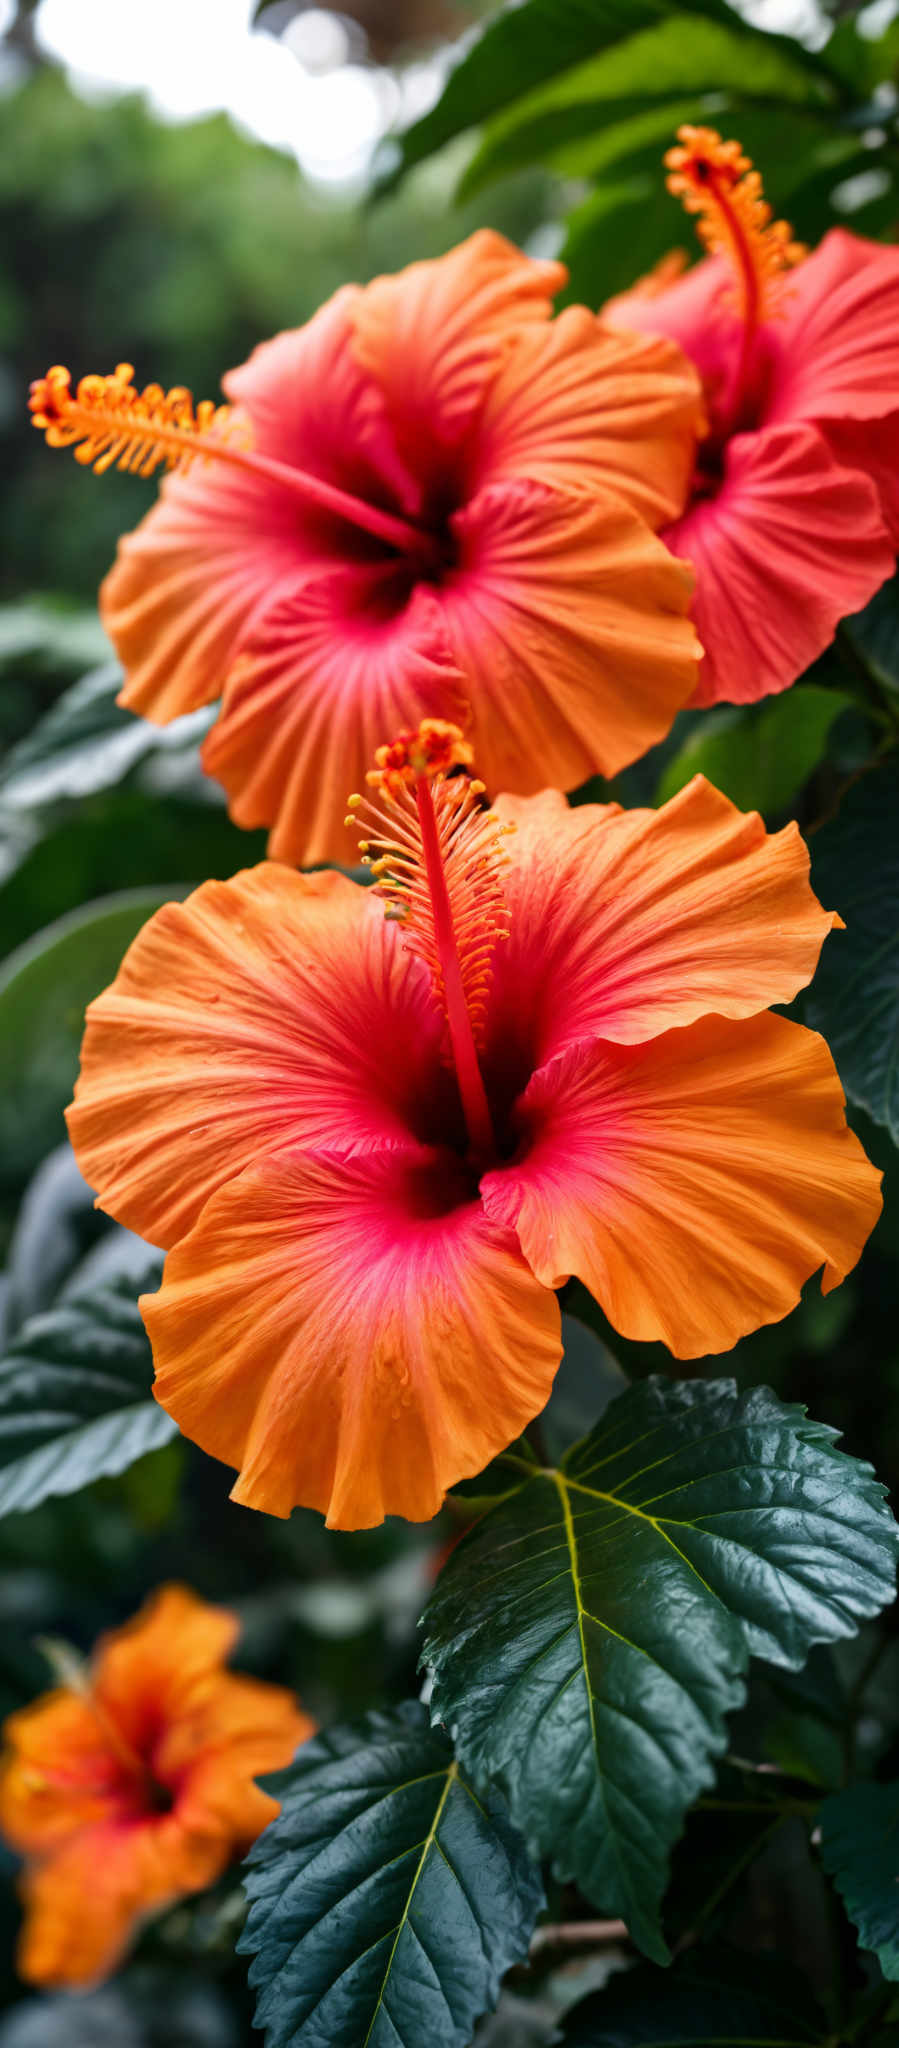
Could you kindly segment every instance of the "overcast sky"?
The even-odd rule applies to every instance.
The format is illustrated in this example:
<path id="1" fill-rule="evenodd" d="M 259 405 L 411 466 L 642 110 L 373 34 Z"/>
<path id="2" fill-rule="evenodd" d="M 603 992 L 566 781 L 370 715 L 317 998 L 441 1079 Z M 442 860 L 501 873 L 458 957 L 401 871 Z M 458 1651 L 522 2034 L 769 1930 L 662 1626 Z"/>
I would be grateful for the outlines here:
<path id="1" fill-rule="evenodd" d="M 434 97 L 439 81 L 435 65 L 415 65 L 400 85 L 391 72 L 360 62 L 348 31 L 334 15 L 313 7 L 298 18 L 285 38 L 249 29 L 254 0 L 110 0 L 41 0 L 37 18 L 38 36 L 52 54 L 64 62 L 79 90 L 139 89 L 145 91 L 157 112 L 178 120 L 225 109 L 245 128 L 270 144 L 293 151 L 307 175 L 326 183 L 357 181 L 364 176 L 374 145 L 397 120 L 409 118 Z M 0 0 L 0 26 L 9 10 L 9 0 Z"/>

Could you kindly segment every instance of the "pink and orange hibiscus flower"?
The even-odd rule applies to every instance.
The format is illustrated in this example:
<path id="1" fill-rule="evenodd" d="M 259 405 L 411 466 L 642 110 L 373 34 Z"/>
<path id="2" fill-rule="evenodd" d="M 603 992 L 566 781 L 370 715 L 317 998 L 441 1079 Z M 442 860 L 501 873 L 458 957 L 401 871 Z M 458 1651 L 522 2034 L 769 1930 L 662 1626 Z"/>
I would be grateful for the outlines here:
<path id="1" fill-rule="evenodd" d="M 668 544 L 697 573 L 693 614 L 705 652 L 694 704 L 751 701 L 789 686 L 829 644 L 841 619 L 862 607 L 892 572 L 899 543 L 899 251 L 835 229 L 811 255 L 793 243 L 785 223 L 771 221 L 757 175 L 737 143 L 725 142 L 711 129 L 686 127 L 669 155 L 670 185 L 695 216 L 709 255 L 681 278 L 670 258 L 639 286 L 607 305 L 603 317 L 625 330 L 668 337 L 678 343 L 701 374 L 710 430 L 699 446 L 689 503 L 663 533 Z"/>
<path id="2" fill-rule="evenodd" d="M 224 1669 L 239 1632 L 237 1616 L 201 1601 L 185 1587 L 167 1586 L 157 1593 L 128 1625 L 103 1636 L 82 1679 L 58 1687 L 6 1721 L 0 1772 L 0 1833 L 26 1858 L 22 1887 L 25 1914 L 17 1966 L 29 1983 L 78 1989 L 100 1981 L 115 1969 L 143 1918 L 216 1881 L 231 1860 L 242 1855 L 278 1811 L 277 1802 L 254 1782 L 257 1774 L 285 1766 L 314 1726 L 287 1691 Z"/>
<path id="3" fill-rule="evenodd" d="M 563 266 L 529 259 L 497 234 L 482 230 L 446 256 L 338 293 L 303 327 L 264 344 L 223 382 L 236 409 L 229 423 L 207 403 L 193 415 L 188 392 L 135 391 L 127 364 L 113 378 L 83 378 L 76 393 L 58 367 L 32 388 L 32 412 L 54 445 L 75 445 L 82 460 L 151 470 L 198 455 L 187 474 L 167 478 L 159 503 L 123 543 L 101 593 L 102 616 L 127 671 L 121 703 L 161 723 L 222 696 L 221 713 L 203 748 L 204 766 L 223 783 L 238 824 L 271 826 L 270 854 L 300 864 L 344 858 L 344 795 L 363 775 L 383 735 L 433 716 L 468 726 L 488 786 L 526 792 L 614 773 L 663 736 L 695 686 L 698 643 L 687 618 L 692 576 L 654 535 L 683 508 L 702 411 L 697 374 L 678 347 L 662 338 L 620 334 L 581 306 L 551 317 Z"/>
<path id="4" fill-rule="evenodd" d="M 772 837 L 699 777 L 659 812 L 567 804 L 554 791 L 485 808 L 461 732 L 436 721 L 381 750 L 376 800 L 354 804 L 377 879 L 374 891 L 333 872 L 304 876 L 267 864 L 160 909 L 130 948 L 114 984 L 90 1006 L 70 1135 L 102 1208 L 168 1251 L 161 1291 L 141 1303 L 155 1358 L 157 1396 L 187 1435 L 240 1472 L 233 1498 L 280 1516 L 302 1502 L 341 1528 L 432 1515 L 457 1480 L 476 1473 L 545 1406 L 562 1350 L 557 1289 L 576 1274 L 626 1337 L 661 1340 L 682 1359 L 727 1349 L 745 1332 L 787 1314 L 816 1270 L 826 1291 L 852 1267 L 879 1212 L 878 1176 L 845 1123 L 841 1085 L 822 1038 L 769 1011 L 807 983 L 833 918 L 810 890 L 807 854 L 794 824 Z"/>

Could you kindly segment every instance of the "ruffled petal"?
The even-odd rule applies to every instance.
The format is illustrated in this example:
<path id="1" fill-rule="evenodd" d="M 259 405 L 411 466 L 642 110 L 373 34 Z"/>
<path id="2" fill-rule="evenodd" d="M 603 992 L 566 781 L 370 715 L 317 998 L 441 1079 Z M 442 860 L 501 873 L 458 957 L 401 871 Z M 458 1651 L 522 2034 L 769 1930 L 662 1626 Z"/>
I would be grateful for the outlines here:
<path id="1" fill-rule="evenodd" d="M 224 1673 L 190 1715 L 171 1722 L 153 1760 L 163 1782 L 179 1784 L 177 1815 L 179 1824 L 190 1833 L 226 1836 L 235 1854 L 241 1854 L 279 1811 L 279 1803 L 254 1781 L 261 1775 L 288 1766 L 300 1743 L 315 1733 L 315 1724 L 286 1689 L 240 1675 Z"/>
<path id="2" fill-rule="evenodd" d="M 118 702 L 161 725 L 218 697 L 228 669 L 247 636 L 285 590 L 295 587 L 305 562 L 295 497 L 269 480 L 221 463 L 197 461 L 188 476 L 172 476 L 163 483 L 159 501 L 134 531 L 120 540 L 116 561 L 100 588 L 101 619 L 122 661 L 126 677 Z M 309 574 L 316 567 L 321 551 L 305 547 Z"/>
<path id="3" fill-rule="evenodd" d="M 871 480 L 877 492 L 883 517 L 894 549 L 899 553 L 899 409 L 890 414 L 872 419 L 839 421 L 829 420 L 823 424 L 822 430 L 837 462 L 844 468 L 861 472 Z"/>
<path id="4" fill-rule="evenodd" d="M 414 518 L 421 508 L 421 489 L 415 474 L 403 462 L 389 418 L 383 394 L 361 363 L 354 347 L 355 328 L 367 295 L 359 286 L 349 285 L 338 290 L 303 327 L 282 333 L 256 347 L 245 364 L 227 373 L 222 383 L 229 399 L 245 409 L 252 422 L 254 447 L 262 454 L 309 472 L 373 503 L 385 504 Z"/>
<path id="5" fill-rule="evenodd" d="M 323 570 L 383 557 L 385 550 L 370 538 L 274 479 L 209 459 L 196 461 L 188 475 L 167 479 L 156 507 L 120 545 L 117 561 L 101 588 L 101 613 L 127 673 L 121 703 L 161 723 L 219 696 L 232 664 L 262 621 L 286 597 Z M 305 327 L 275 336 L 224 379 L 226 393 L 243 411 L 252 451 L 304 471 L 374 503 L 416 515 L 421 509 L 422 489 L 401 458 L 382 395 L 351 352 L 353 317 L 362 293 L 348 286 L 333 297 Z"/>
<path id="6" fill-rule="evenodd" d="M 224 1663 L 240 1634 L 237 1615 L 204 1602 L 186 1587 L 171 1585 L 159 1589 L 129 1623 L 100 1639 L 94 1659 L 92 1690 L 101 1707 L 137 1754 L 145 1757 L 162 1720 L 196 1712 L 220 1682 Z"/>
<path id="7" fill-rule="evenodd" d="M 482 1468 L 545 1404 L 561 1352 L 559 1311 L 554 1296 L 534 1278 L 511 1231 L 489 1223 L 450 1153 L 410 1148 L 347 1159 L 295 1155 L 270 1158 L 218 1192 L 189 1236 L 168 1256 L 161 1292 L 140 1302 L 157 1365 L 156 1396 L 188 1437 L 241 1472 L 232 1498 L 281 1517 L 299 1503 L 325 1512 L 330 1527 L 372 1526 L 389 1513 L 420 1521 L 435 1514 L 448 1487 Z"/>
<path id="8" fill-rule="evenodd" d="M 271 825 L 270 856 L 299 864 L 331 860 L 345 863 L 355 855 L 344 820 L 349 792 L 362 786 L 378 745 L 428 715 L 464 724 L 467 716 L 463 679 L 454 665 L 446 627 L 434 592 L 421 585 L 392 602 L 384 576 L 376 571 L 350 571 L 318 580 L 274 608 L 250 648 L 235 664 L 226 686 L 222 712 L 203 749 L 203 764 L 227 789 L 232 817 L 242 826 Z"/>
<path id="9" fill-rule="evenodd" d="M 728 1350 L 742 1335 L 781 1318 L 795 1306 L 804 1283 L 823 1266 L 822 1290 L 836 1286 L 856 1262 L 880 1211 L 879 1178 L 845 1121 L 843 1092 L 827 1047 L 818 1035 L 771 1013 L 738 1022 L 708 1018 L 640 1046 L 574 1048 L 535 1075 L 520 1102 L 521 1159 L 481 1183 L 485 1207 L 496 1222 L 515 1226 L 529 1265 L 549 1287 L 574 1274 L 583 1280 L 622 1335 L 635 1340 L 661 1339 L 678 1358 Z"/>
<path id="10" fill-rule="evenodd" d="M 668 545 L 696 569 L 696 589 L 693 614 L 705 654 L 693 703 L 750 702 L 788 687 L 830 643 L 839 620 L 865 604 L 892 571 L 893 554 L 874 485 L 862 473 L 839 468 L 821 432 L 798 424 L 735 436 L 725 448 L 723 481 L 715 497 L 700 498 L 664 533 Z"/>
<path id="11" fill-rule="evenodd" d="M 661 290 L 654 289 L 651 275 L 629 292 L 617 295 L 600 310 L 601 321 L 618 329 L 665 337 L 676 343 L 699 372 L 705 392 L 712 405 L 729 384 L 741 348 L 741 322 L 733 306 L 733 284 L 728 264 L 719 258 L 705 258 Z"/>
<path id="12" fill-rule="evenodd" d="M 267 1151 L 295 1142 L 323 1143 L 335 1150 L 404 1141 L 423 1109 L 453 1088 L 438 1059 L 443 1020 L 431 1002 L 426 970 L 405 952 L 379 901 L 334 872 L 305 877 L 266 864 L 225 882 L 207 882 L 183 904 L 167 904 L 150 920 L 128 950 L 116 980 L 88 1009 L 79 1082 L 67 1121 L 78 1160 L 102 1207 L 155 1244 L 170 1245 L 190 1227 L 213 1190 Z"/>
<path id="13" fill-rule="evenodd" d="M 482 228 L 444 256 L 411 264 L 397 274 L 377 278 L 360 293 L 354 312 L 354 348 L 358 360 L 375 380 L 388 405 L 400 444 L 419 476 L 427 465 L 426 450 L 456 445 L 475 414 L 494 369 L 514 343 L 522 323 L 549 320 L 553 297 L 567 280 L 567 271 L 557 262 L 532 260 L 495 231 Z"/>
<path id="14" fill-rule="evenodd" d="M 790 280 L 782 318 L 769 327 L 771 362 L 765 408 L 767 424 L 790 420 L 832 421 L 875 420 L 896 411 L 899 380 L 899 249 L 870 241 L 841 228 L 827 233 L 818 249 L 800 265 Z"/>
<path id="15" fill-rule="evenodd" d="M 809 884 L 809 855 L 795 822 L 770 835 L 757 813 L 744 814 L 700 775 L 659 810 L 621 810 L 616 806 L 568 806 L 555 791 L 531 799 L 500 798 L 495 808 L 516 827 L 507 844 L 510 862 L 505 881 L 509 936 L 497 950 L 488 1022 L 488 1058 L 502 1066 L 526 1018 L 529 1038 L 523 1053 L 530 1072 L 580 1039 L 603 1036 L 625 1044 L 637 1042 L 709 1014 L 738 1018 L 791 999 L 813 974 L 825 936 L 840 919 L 821 908 Z"/>
<path id="16" fill-rule="evenodd" d="M 695 685 L 697 644 L 686 614 L 692 578 L 621 499 L 600 491 L 577 495 L 518 479 L 486 487 L 451 521 L 459 549 L 458 566 L 440 593 L 457 665 L 469 681 L 475 758 L 488 788 L 530 792 L 549 783 L 571 789 L 596 771 L 610 777 L 663 736 Z"/>
<path id="17" fill-rule="evenodd" d="M 679 515 L 686 500 L 702 413 L 701 387 L 695 368 L 667 338 L 614 331 L 583 307 L 570 307 L 547 326 L 534 325 L 521 334 L 490 386 L 478 423 L 472 488 L 510 475 L 565 488 L 604 488 L 618 493 L 656 528 Z"/>

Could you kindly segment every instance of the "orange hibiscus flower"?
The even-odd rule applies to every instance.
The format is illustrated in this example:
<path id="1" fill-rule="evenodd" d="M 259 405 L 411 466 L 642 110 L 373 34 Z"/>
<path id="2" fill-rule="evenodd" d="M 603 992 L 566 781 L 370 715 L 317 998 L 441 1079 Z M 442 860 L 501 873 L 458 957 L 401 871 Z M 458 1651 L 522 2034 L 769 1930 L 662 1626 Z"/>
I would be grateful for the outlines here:
<path id="1" fill-rule="evenodd" d="M 36 1984 L 74 1988 L 94 1984 L 114 1971 L 143 1917 L 214 1882 L 233 1858 L 243 1854 L 279 1808 L 254 1781 L 258 1774 L 284 1766 L 314 1726 L 287 1691 L 224 1670 L 240 1628 L 236 1615 L 204 1603 L 186 1588 L 170 1585 L 153 1596 L 131 1623 L 102 1637 L 82 1683 L 64 1684 L 6 1720 L 0 1774 L 0 1832 L 26 1858 L 22 1887 L 25 1915 L 18 1960 L 22 1976 Z"/>
<path id="2" fill-rule="evenodd" d="M 661 1339 L 682 1358 L 726 1349 L 748 1330 L 785 1315 L 818 1268 L 828 1290 L 852 1267 L 879 1211 L 878 1176 L 845 1123 L 842 1090 L 824 1041 L 766 1008 L 789 1000 L 812 974 L 824 936 L 835 922 L 810 892 L 807 854 L 795 824 L 772 836 L 699 777 L 659 812 L 567 804 L 556 792 L 483 809 L 483 786 L 465 773 L 470 750 L 457 730 L 437 722 L 380 751 L 379 803 L 354 800 L 377 889 L 332 872 L 306 876 L 267 864 L 160 909 L 130 948 L 115 983 L 91 1005 L 70 1131 L 81 1166 L 108 1212 L 169 1251 L 160 1293 L 141 1302 L 156 1361 L 156 1395 L 190 1438 L 240 1470 L 234 1498 L 281 1516 L 303 1502 L 342 1528 L 433 1515 L 451 1484 L 478 1471 L 545 1405 L 560 1356 L 559 1286 L 578 1274 L 625 1336 Z"/>
<path id="3" fill-rule="evenodd" d="M 582 307 L 550 317 L 565 269 L 529 259 L 498 235 L 483 230 L 446 256 L 338 293 L 306 326 L 265 343 L 223 381 L 236 413 L 152 385 L 139 395 L 124 364 L 111 378 L 84 377 L 75 392 L 59 367 L 32 387 L 32 412 L 53 445 L 74 445 L 80 460 L 152 472 L 162 462 L 191 469 L 166 481 L 160 502 L 128 538 L 101 592 L 102 617 L 127 669 L 121 703 L 161 723 L 223 695 L 222 711 L 204 746 L 204 766 L 225 785 L 238 824 L 271 826 L 270 853 L 298 864 L 344 857 L 344 794 L 364 773 L 383 734 L 434 715 L 469 725 L 488 786 L 532 792 L 548 781 L 569 789 L 597 771 L 610 776 L 663 736 L 696 683 L 698 644 L 686 618 L 693 578 L 653 533 L 683 510 L 701 415 L 698 375 L 670 340 L 615 332 Z"/>

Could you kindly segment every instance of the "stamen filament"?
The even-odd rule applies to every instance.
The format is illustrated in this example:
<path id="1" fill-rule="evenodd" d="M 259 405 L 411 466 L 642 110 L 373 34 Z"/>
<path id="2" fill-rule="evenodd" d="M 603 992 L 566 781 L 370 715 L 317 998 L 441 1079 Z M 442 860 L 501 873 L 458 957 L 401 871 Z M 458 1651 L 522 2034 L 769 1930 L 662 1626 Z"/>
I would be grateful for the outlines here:
<path id="1" fill-rule="evenodd" d="M 452 1058 L 467 1135 L 470 1162 L 480 1168 L 496 1159 L 496 1138 L 479 1058 L 497 942 L 508 936 L 502 870 L 508 863 L 500 842 L 513 826 L 501 823 L 483 803 L 484 785 L 470 776 L 472 751 L 458 726 L 427 718 L 415 729 L 376 751 L 377 766 L 366 778 L 383 800 L 379 805 L 359 795 L 350 796 L 347 823 L 371 835 L 360 840 L 360 852 L 387 907 L 387 916 L 402 922 L 404 945 L 422 960 L 429 972 L 433 994 L 449 1027 L 447 1053 Z"/>
<path id="2" fill-rule="evenodd" d="M 687 211 L 697 216 L 697 233 L 709 253 L 726 257 L 735 273 L 738 286 L 742 328 L 739 354 L 728 389 L 720 401 L 719 431 L 728 432 L 738 425 L 749 395 L 756 334 L 763 319 L 777 310 L 784 273 L 801 261 L 806 252 L 784 220 L 772 220 L 771 209 L 763 195 L 761 178 L 737 141 L 724 141 L 715 130 L 686 124 L 678 130 L 678 146 L 666 154 L 669 190 L 681 199 Z"/>
<path id="3" fill-rule="evenodd" d="M 495 1138 L 466 999 L 455 929 L 441 856 L 430 783 L 423 777 L 414 790 L 421 828 L 425 865 L 431 894 L 436 941 L 442 972 L 443 990 L 456 1074 L 471 1152 L 476 1158 L 489 1159 L 495 1157 Z"/>
<path id="4" fill-rule="evenodd" d="M 100 474 L 112 466 L 148 477 L 162 464 L 168 469 L 185 469 L 198 458 L 220 460 L 261 476 L 357 526 L 403 552 L 430 562 L 438 557 L 438 542 L 425 530 L 309 472 L 258 453 L 248 445 L 242 421 L 240 434 L 232 431 L 232 409 L 203 401 L 194 409 L 191 394 L 182 386 L 165 393 L 159 385 L 148 385 L 140 394 L 132 384 L 133 366 L 121 363 L 111 377 L 82 377 L 73 397 L 69 371 L 57 365 L 32 385 L 29 403 L 35 425 L 46 434 L 48 446 L 72 446 L 76 459 Z"/>

